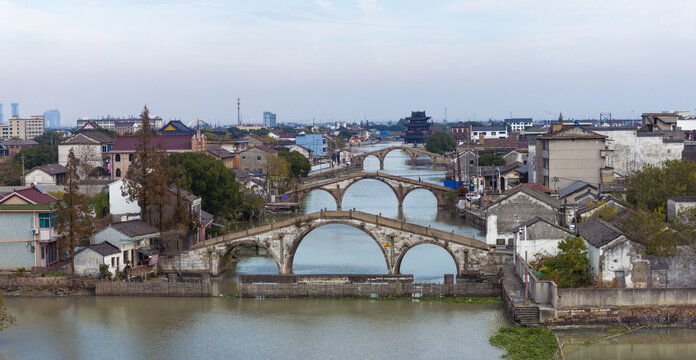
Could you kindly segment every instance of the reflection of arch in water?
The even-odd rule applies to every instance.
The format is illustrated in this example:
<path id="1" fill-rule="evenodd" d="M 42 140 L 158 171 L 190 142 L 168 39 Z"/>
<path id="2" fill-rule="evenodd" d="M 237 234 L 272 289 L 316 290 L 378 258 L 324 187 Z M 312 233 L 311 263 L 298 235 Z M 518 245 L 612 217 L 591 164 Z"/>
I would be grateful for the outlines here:
<path id="1" fill-rule="evenodd" d="M 296 237 L 288 250 L 285 265 L 286 274 L 293 274 L 293 267 L 294 257 L 299 246 L 307 235 L 316 229 L 329 224 L 337 224 L 349 226 L 360 230 L 374 240 L 377 244 L 383 255 L 385 262 L 387 273 L 390 273 L 390 265 L 386 250 L 375 235 L 358 225 L 352 223 L 339 220 L 334 220 L 315 224 L 307 228 Z"/>
<path id="2" fill-rule="evenodd" d="M 266 245 L 261 242 L 250 240 L 245 240 L 241 241 L 235 242 L 229 246 L 225 252 L 221 258 L 220 256 L 219 264 L 227 264 L 227 262 L 236 249 L 243 245 L 252 245 L 257 246 L 266 250 L 267 256 L 273 259 L 277 267 L 279 275 L 281 272 L 281 265 L 279 260 L 274 252 L 269 249 Z"/>
<path id="3" fill-rule="evenodd" d="M 404 258 L 408 251 L 420 245 L 429 244 L 435 245 L 443 249 L 449 253 L 453 260 L 456 268 L 457 274 L 459 273 L 461 267 L 457 258 L 452 250 L 440 243 L 436 241 L 428 240 L 423 240 L 410 245 L 402 250 L 396 260 L 394 268 L 394 274 L 401 274 L 401 264 Z"/>

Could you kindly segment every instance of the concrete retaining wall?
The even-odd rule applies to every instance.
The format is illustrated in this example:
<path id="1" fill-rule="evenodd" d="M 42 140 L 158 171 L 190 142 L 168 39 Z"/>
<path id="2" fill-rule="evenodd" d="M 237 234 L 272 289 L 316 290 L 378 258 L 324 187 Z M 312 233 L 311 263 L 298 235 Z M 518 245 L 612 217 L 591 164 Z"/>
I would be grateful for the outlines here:
<path id="1" fill-rule="evenodd" d="M 66 276 L 35 277 L 31 276 L 20 277 L 14 276 L 0 276 L 0 288 L 5 288 L 48 287 L 68 287 L 72 285 L 72 281 Z"/>
<path id="2" fill-rule="evenodd" d="M 696 288 L 644 288 L 622 289 L 557 289 L 557 308 L 568 308 L 586 306 L 602 307 L 613 306 L 664 306 L 687 305 L 696 305 Z"/>
<path id="3" fill-rule="evenodd" d="M 203 297 L 212 296 L 212 289 L 209 282 L 205 283 L 198 282 L 192 283 L 166 282 L 155 281 L 145 282 L 100 281 L 96 285 L 96 296 L 144 296 L 167 297 Z"/>
<path id="4" fill-rule="evenodd" d="M 293 284 L 263 283 L 239 283 L 239 295 L 243 297 L 255 297 L 259 296 L 268 297 L 368 297 L 372 296 L 385 297 L 412 296 L 454 296 L 477 297 L 498 297 L 502 294 L 500 285 L 487 283 L 442 284 L 420 283 L 405 283 L 396 282 L 387 284 L 364 283 L 316 284 L 305 283 Z"/>
<path id="5" fill-rule="evenodd" d="M 544 319 L 544 325 L 551 325 L 561 326 L 570 325 L 593 325 L 613 323 L 654 324 L 664 325 L 691 326 L 696 322 L 696 306 L 653 306 L 631 307 L 594 307 L 586 306 L 584 307 L 574 307 L 558 309 L 555 318 Z"/>

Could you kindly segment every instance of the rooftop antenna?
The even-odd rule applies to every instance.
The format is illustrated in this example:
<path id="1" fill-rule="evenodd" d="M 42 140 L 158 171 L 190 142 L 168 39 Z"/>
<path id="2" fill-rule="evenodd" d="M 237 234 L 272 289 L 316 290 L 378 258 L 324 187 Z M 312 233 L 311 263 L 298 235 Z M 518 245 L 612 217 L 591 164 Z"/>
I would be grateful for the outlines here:
<path id="1" fill-rule="evenodd" d="M 238 125 L 242 125 L 241 121 L 240 106 L 240 98 L 237 98 L 237 119 Z"/>

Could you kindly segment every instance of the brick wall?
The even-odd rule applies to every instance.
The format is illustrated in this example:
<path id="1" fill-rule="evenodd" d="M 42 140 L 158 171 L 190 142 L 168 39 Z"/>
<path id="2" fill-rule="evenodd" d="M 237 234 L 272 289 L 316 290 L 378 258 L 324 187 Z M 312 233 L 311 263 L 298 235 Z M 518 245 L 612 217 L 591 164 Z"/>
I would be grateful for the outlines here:
<path id="1" fill-rule="evenodd" d="M 201 297 L 212 296 L 212 290 L 209 282 L 205 283 L 198 282 L 192 283 L 166 282 L 155 281 L 145 282 L 129 282 L 107 281 L 101 281 L 96 284 L 96 296 L 144 296 L 167 297 Z"/>
<path id="2" fill-rule="evenodd" d="M 243 297 L 254 297 L 258 296 L 269 297 L 368 297 L 373 296 L 384 297 L 407 296 L 457 296 L 480 297 L 497 297 L 501 295 L 500 285 L 487 283 L 440 284 L 422 283 L 397 283 L 375 284 L 371 283 L 357 284 L 346 283 L 340 284 L 310 284 L 304 283 L 296 284 L 239 283 L 239 295 Z"/>

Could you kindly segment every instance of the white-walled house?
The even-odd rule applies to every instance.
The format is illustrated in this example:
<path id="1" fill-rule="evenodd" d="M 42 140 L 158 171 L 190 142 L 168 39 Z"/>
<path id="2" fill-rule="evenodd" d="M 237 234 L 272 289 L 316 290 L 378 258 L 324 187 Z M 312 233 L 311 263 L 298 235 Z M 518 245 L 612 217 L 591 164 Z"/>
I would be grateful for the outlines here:
<path id="1" fill-rule="evenodd" d="M 295 144 L 289 147 L 290 152 L 294 151 L 298 152 L 311 161 L 313 158 L 313 154 L 312 150 L 302 145 L 299 145 Z"/>
<path id="2" fill-rule="evenodd" d="M 25 173 L 25 184 L 46 185 L 62 185 L 67 169 L 63 166 L 59 164 L 48 164 L 35 167 Z"/>
<path id="3" fill-rule="evenodd" d="M 628 239 L 623 232 L 613 225 L 595 217 L 590 217 L 577 225 L 579 234 L 583 239 L 587 247 L 587 255 L 594 279 L 604 282 L 616 282 L 616 286 L 620 288 L 642 288 L 647 287 L 650 271 L 650 262 L 642 258 L 641 253 L 642 246 Z"/>
<path id="4" fill-rule="evenodd" d="M 58 163 L 67 167 L 68 155 L 71 148 L 75 156 L 81 161 L 89 161 L 92 166 L 105 166 L 108 162 L 108 154 L 114 143 L 114 139 L 98 131 L 84 131 L 58 144 Z"/>
<path id="5" fill-rule="evenodd" d="M 486 219 L 486 243 L 490 245 L 502 246 L 512 246 L 516 229 L 521 225 L 537 217 L 539 217 L 550 223 L 557 224 L 560 205 L 559 200 L 541 192 L 520 185 L 507 196 L 485 208 L 484 212 Z"/>
<path id="6" fill-rule="evenodd" d="M 140 265 L 148 255 L 149 250 L 158 248 L 158 241 L 160 234 L 158 229 L 140 220 L 131 220 L 111 224 L 94 235 L 94 244 L 98 244 L 107 242 L 117 247 L 122 255 L 122 262 L 134 266 Z"/>
<path id="7" fill-rule="evenodd" d="M 109 191 L 109 202 L 110 214 L 116 218 L 120 219 L 124 216 L 132 216 L 140 214 L 141 210 L 137 203 L 128 201 L 127 197 L 122 195 L 123 180 L 120 179 L 113 182 L 108 185 Z"/>
<path id="8" fill-rule="evenodd" d="M 93 275 L 98 275 L 100 265 L 105 264 L 109 266 L 109 270 L 113 276 L 122 271 L 124 266 L 122 253 L 120 249 L 108 242 L 104 242 L 97 244 L 93 244 L 83 249 L 76 254 L 74 263 L 75 267 L 75 273 L 80 276 Z"/>
<path id="9" fill-rule="evenodd" d="M 532 262 L 542 255 L 548 255 L 553 256 L 557 255 L 559 251 L 558 244 L 568 237 L 576 236 L 568 230 L 539 217 L 535 217 L 516 228 L 514 233 L 515 239 L 515 251 L 522 260 L 526 258 L 528 262 Z"/>

